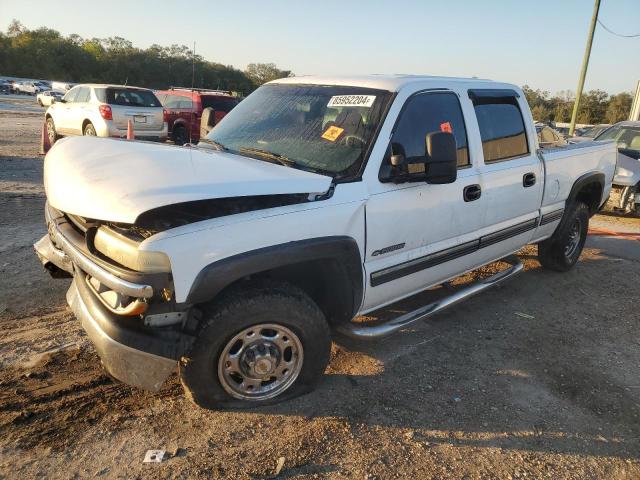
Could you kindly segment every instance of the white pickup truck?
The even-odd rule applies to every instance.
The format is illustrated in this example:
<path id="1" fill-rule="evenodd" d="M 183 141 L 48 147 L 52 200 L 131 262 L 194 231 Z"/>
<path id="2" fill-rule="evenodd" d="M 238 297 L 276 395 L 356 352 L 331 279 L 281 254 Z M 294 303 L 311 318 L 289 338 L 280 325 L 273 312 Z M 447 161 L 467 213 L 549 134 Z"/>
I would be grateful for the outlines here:
<path id="1" fill-rule="evenodd" d="M 321 376 L 329 360 L 332 329 L 362 340 L 386 335 L 506 279 L 523 269 L 513 254 L 527 244 L 537 244 L 540 263 L 551 270 L 566 271 L 576 263 L 585 242 L 589 219 L 607 200 L 616 166 L 616 146 L 612 143 L 577 145 L 540 152 L 531 113 L 520 89 L 514 85 L 474 79 L 408 76 L 370 76 L 347 78 L 292 77 L 264 85 L 239 104 L 195 148 L 82 137 L 61 139 L 45 159 L 46 217 L 49 232 L 34 246 L 44 265 L 55 276 L 74 276 L 66 299 L 90 337 L 106 369 L 122 382 L 156 391 L 177 367 L 186 393 L 195 403 L 207 407 L 237 408 L 276 402 L 308 391 Z M 462 289 L 441 300 L 384 323 L 351 322 L 358 317 L 494 261 L 507 258 L 513 263 L 508 269 Z"/>

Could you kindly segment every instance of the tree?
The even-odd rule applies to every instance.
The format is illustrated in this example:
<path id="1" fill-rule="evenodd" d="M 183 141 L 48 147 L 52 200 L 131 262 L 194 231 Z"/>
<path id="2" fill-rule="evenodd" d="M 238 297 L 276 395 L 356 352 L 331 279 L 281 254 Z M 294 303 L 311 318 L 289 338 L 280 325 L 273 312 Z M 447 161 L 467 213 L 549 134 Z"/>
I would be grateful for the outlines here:
<path id="1" fill-rule="evenodd" d="M 7 29 L 7 36 L 11 37 L 15 37 L 27 31 L 26 27 L 20 22 L 16 19 L 13 19 Z"/>
<path id="2" fill-rule="evenodd" d="M 293 76 L 292 71 L 278 69 L 274 63 L 251 63 L 246 67 L 245 73 L 250 80 L 257 86 L 259 86 L 270 81 L 282 78 Z"/>
<path id="3" fill-rule="evenodd" d="M 0 31 L 0 71 L 7 75 L 76 82 L 125 83 L 152 88 L 162 89 L 172 85 L 189 87 L 192 83 L 192 70 L 195 62 L 195 86 L 202 88 L 219 88 L 249 94 L 258 85 L 243 72 L 235 68 L 206 60 L 202 56 L 194 55 L 189 47 L 182 45 L 161 46 L 155 43 L 146 49 L 137 48 L 127 39 L 120 37 L 84 39 L 74 33 L 66 37 L 54 30 L 46 28 L 30 30 L 14 19 L 5 34 Z M 262 69 L 275 78 L 290 75 L 289 71 L 279 70 L 273 64 L 271 69 Z"/>
<path id="4" fill-rule="evenodd" d="M 605 116 L 607 122 L 612 124 L 620 121 L 628 119 L 632 103 L 632 94 L 624 92 L 617 95 L 612 96 L 608 105 Z"/>

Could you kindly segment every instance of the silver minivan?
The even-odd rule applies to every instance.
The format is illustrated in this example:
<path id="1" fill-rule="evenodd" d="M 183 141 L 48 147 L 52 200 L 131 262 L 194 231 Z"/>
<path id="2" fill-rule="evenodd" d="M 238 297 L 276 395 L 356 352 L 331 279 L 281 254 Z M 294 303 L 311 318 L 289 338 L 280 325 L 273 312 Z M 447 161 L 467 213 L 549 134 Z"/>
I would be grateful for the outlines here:
<path id="1" fill-rule="evenodd" d="M 59 136 L 72 135 L 81 135 L 122 138 L 127 136 L 128 124 L 131 119 L 135 139 L 166 141 L 168 128 L 163 107 L 153 92 L 149 89 L 127 86 L 95 84 L 82 84 L 74 87 L 66 93 L 62 99 L 52 104 L 45 113 L 46 129 L 51 145 Z"/>

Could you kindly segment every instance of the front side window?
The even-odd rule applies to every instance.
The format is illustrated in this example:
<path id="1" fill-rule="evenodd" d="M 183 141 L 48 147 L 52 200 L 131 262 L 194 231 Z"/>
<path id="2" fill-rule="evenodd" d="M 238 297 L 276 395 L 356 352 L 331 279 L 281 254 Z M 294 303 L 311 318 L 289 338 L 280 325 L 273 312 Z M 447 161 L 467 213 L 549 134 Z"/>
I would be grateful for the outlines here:
<path id="1" fill-rule="evenodd" d="M 207 136 L 203 142 L 210 140 L 231 151 L 267 161 L 280 163 L 296 168 L 320 172 L 338 178 L 349 177 L 359 172 L 391 97 L 391 92 L 381 90 L 347 86 L 301 85 L 284 85 L 272 84 L 262 86 L 231 110 Z"/>
<path id="2" fill-rule="evenodd" d="M 523 156 L 529 153 L 524 121 L 515 96 L 506 97 L 478 97 L 472 98 L 481 136 L 485 163 L 495 162 Z"/>
<path id="3" fill-rule="evenodd" d="M 400 175 L 425 174 L 426 135 L 433 132 L 445 132 L 452 133 L 455 137 L 457 149 L 457 163 L 459 168 L 470 165 L 466 130 L 463 116 L 459 101 L 456 94 L 449 92 L 427 93 L 416 94 L 408 100 L 403 109 L 394 130 L 390 146 L 379 176 L 383 179 Z M 390 155 L 403 155 L 405 160 L 403 165 L 398 168 L 390 166 Z"/>

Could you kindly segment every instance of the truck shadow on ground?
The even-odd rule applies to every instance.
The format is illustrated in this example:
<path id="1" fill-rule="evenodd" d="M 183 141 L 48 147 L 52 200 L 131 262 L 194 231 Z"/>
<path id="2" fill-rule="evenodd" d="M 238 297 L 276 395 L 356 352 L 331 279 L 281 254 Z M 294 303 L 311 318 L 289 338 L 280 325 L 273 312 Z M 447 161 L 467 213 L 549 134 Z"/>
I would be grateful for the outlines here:
<path id="1" fill-rule="evenodd" d="M 564 274 L 543 271 L 534 259 L 534 252 L 524 250 L 520 258 L 527 264 L 527 272 L 503 286 L 498 287 L 382 341 L 366 342 L 337 337 L 331 364 L 316 392 L 299 399 L 272 407 L 255 409 L 255 413 L 315 417 L 336 416 L 347 420 L 354 427 L 395 427 L 417 441 L 433 444 L 446 443 L 486 448 L 519 449 L 571 454 L 640 458 L 640 378 L 636 368 L 640 363 L 637 328 L 630 322 L 638 289 L 637 282 L 625 281 L 603 292 L 600 287 L 603 278 L 624 276 L 619 263 L 590 254 L 571 272 Z M 388 318 L 413 309 L 443 293 L 437 290 L 426 292 L 377 312 L 375 318 Z M 637 265 L 626 264 L 624 269 L 632 272 Z M 630 299 L 626 307 L 619 299 Z"/>

